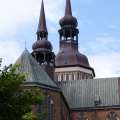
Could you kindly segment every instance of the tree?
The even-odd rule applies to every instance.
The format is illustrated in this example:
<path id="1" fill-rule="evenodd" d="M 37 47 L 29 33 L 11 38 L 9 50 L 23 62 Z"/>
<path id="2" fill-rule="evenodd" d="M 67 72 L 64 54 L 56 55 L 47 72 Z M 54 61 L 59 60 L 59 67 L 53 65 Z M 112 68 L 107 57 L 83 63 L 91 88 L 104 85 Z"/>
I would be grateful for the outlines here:
<path id="1" fill-rule="evenodd" d="M 44 97 L 42 91 L 38 88 L 24 88 L 23 83 L 25 80 L 25 75 L 21 74 L 17 72 L 16 73 L 16 68 L 20 66 L 16 65 L 14 66 L 10 65 L 9 67 L 5 67 L 2 69 L 0 69 L 0 120 L 38 120 L 42 119 L 39 117 L 43 115 L 38 114 L 34 114 L 31 112 L 32 108 L 32 105 L 35 105 L 42 104 L 42 102 L 44 99 Z"/>

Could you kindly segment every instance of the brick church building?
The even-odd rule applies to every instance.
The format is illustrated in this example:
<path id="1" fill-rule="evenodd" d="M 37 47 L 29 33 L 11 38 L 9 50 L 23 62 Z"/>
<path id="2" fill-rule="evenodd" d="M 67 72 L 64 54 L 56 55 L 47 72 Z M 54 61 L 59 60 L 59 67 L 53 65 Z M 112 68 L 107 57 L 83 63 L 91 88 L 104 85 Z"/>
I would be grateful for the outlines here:
<path id="1" fill-rule="evenodd" d="M 37 39 L 35 43 L 33 43 L 32 49 L 34 50 L 30 54 L 26 48 L 18 59 L 16 63 L 21 65 L 18 72 L 28 73 L 26 77 L 26 81 L 24 85 L 27 87 L 39 87 L 44 92 L 45 98 L 44 105 L 41 106 L 41 111 L 43 106 L 48 108 L 48 115 L 46 116 L 46 120 L 120 120 L 120 78 L 109 78 L 95 79 L 95 74 L 94 70 L 90 65 L 87 56 L 79 52 L 78 47 L 78 36 L 79 32 L 77 19 L 72 15 L 71 3 L 70 0 L 66 0 L 65 13 L 64 17 L 60 19 L 59 24 L 60 24 L 59 35 L 59 53 L 56 55 L 54 54 L 52 45 L 48 38 L 48 33 L 47 29 L 45 16 L 44 5 L 43 0 L 42 0 L 41 9 L 38 27 L 37 32 Z M 37 109 L 36 107 L 36 111 L 40 111 Z"/>

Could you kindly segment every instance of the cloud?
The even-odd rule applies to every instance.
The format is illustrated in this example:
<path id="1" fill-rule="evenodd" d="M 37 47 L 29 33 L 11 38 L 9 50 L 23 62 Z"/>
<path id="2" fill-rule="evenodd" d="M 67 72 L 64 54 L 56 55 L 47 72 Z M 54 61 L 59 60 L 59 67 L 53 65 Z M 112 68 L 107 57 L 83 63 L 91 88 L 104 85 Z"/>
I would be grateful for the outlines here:
<path id="1" fill-rule="evenodd" d="M 82 50 L 86 51 L 86 53 L 88 52 L 88 48 L 90 50 L 89 53 L 88 53 L 91 66 L 95 69 L 96 75 L 96 77 L 113 77 L 120 76 L 120 61 L 119 63 L 120 57 L 120 53 L 119 46 L 120 42 L 119 38 L 107 36 L 100 36 L 102 37 L 97 37 L 95 42 L 94 40 L 94 44 L 92 43 L 87 49 L 87 51 L 85 48 Z"/>
<path id="2" fill-rule="evenodd" d="M 20 27 L 25 25 L 28 23 L 34 23 L 38 22 L 38 19 L 40 14 L 41 0 L 0 0 L 1 4 L 0 5 L 0 59 L 2 56 L 3 60 L 3 64 L 6 65 L 7 65 L 14 62 L 20 54 L 23 49 L 24 48 L 20 46 L 24 46 L 19 42 L 16 40 L 18 40 L 17 35 L 22 31 L 19 31 Z M 51 31 L 54 31 L 52 24 L 57 24 L 59 17 L 62 16 L 62 8 L 64 1 L 65 0 L 58 0 L 60 1 L 54 0 L 44 0 L 45 5 L 45 9 L 47 21 L 47 23 L 51 23 Z M 24 37 L 22 38 L 23 37 L 19 38 L 24 40 Z M 28 31 L 29 33 L 29 30 Z"/>
<path id="3" fill-rule="evenodd" d="M 64 11 L 63 13 L 64 10 L 64 6 L 65 0 L 57 0 L 59 1 L 53 0 L 48 0 L 50 1 L 46 0 L 45 1 L 45 6 L 46 10 L 45 8 L 46 12 L 46 16 L 48 19 L 50 21 L 58 24 L 59 19 L 64 15 Z"/>
<path id="4" fill-rule="evenodd" d="M 106 36 L 102 36 L 104 37 L 97 37 L 96 39 L 96 43 L 94 44 L 97 48 L 98 49 L 102 51 L 100 52 L 105 51 L 103 52 L 107 51 L 105 52 L 109 51 L 107 52 L 114 51 L 115 51 L 119 49 L 120 39 L 116 37 Z"/>
<path id="5" fill-rule="evenodd" d="M 120 57 L 120 53 L 113 52 L 111 53 L 104 53 L 93 55 L 89 57 L 90 59 L 89 58 L 91 66 L 94 67 L 97 79 L 99 77 L 116 77 L 120 76 L 120 61 L 119 63 Z"/>
<path id="6" fill-rule="evenodd" d="M 15 61 L 20 55 L 23 49 L 16 40 L 9 40 L 11 41 L 7 40 L 5 41 L 1 41 L 0 44 L 0 58 L 2 58 L 2 65 L 5 66 L 3 65 L 8 65 L 15 62 Z"/>
<path id="7" fill-rule="evenodd" d="M 21 24 L 22 24 L 35 20 L 37 17 L 38 19 L 41 3 L 41 1 L 39 0 L 3 0 L 3 1 L 1 0 L 0 9 L 0 29 L 0 34 L 8 33 L 13 34 L 15 34 L 17 30 L 17 28 L 21 26 Z M 52 0 L 45 0 L 45 6 L 46 14 L 48 21 L 54 22 L 58 22 L 55 20 L 58 20 L 59 17 L 57 17 L 62 15 L 62 7 L 64 0 L 58 0 L 60 1 Z"/>
<path id="8" fill-rule="evenodd" d="M 110 54 L 108 53 L 120 51 L 119 49 L 120 39 L 118 37 L 110 36 L 97 36 L 95 40 L 90 40 L 87 42 L 86 43 L 84 47 L 85 48 L 81 48 L 83 51 L 89 54 L 93 54 L 94 55 L 95 54 L 106 53 Z"/>

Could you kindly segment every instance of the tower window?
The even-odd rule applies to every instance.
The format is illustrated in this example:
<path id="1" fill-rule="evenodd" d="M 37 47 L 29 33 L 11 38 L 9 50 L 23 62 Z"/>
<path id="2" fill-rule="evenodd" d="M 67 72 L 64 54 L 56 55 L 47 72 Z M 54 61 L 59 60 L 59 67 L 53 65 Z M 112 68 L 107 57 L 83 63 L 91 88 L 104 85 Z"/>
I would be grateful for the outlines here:
<path id="1" fill-rule="evenodd" d="M 44 60 L 44 55 L 42 54 L 40 54 L 37 59 L 39 60 L 37 61 L 43 62 Z"/>
<path id="2" fill-rule="evenodd" d="M 115 112 L 110 112 L 107 116 L 106 120 L 120 120 Z"/>

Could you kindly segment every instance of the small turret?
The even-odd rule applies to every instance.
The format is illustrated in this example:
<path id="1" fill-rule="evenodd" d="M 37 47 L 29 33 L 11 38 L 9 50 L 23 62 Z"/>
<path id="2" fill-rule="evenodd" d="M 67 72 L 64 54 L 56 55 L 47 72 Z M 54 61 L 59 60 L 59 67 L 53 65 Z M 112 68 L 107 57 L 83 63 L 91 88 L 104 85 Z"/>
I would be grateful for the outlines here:
<path id="1" fill-rule="evenodd" d="M 48 42 L 48 33 L 46 23 L 45 13 L 44 9 L 44 5 L 43 0 L 42 0 L 41 9 L 39 21 L 37 32 L 36 35 L 37 33 L 37 40 L 33 45 L 32 47 L 33 51 L 32 55 L 35 57 L 38 62 L 44 69 L 53 80 L 54 78 L 54 66 L 55 56 L 53 52 L 52 51 L 53 48 L 51 43 L 50 42 L 49 40 Z"/>

